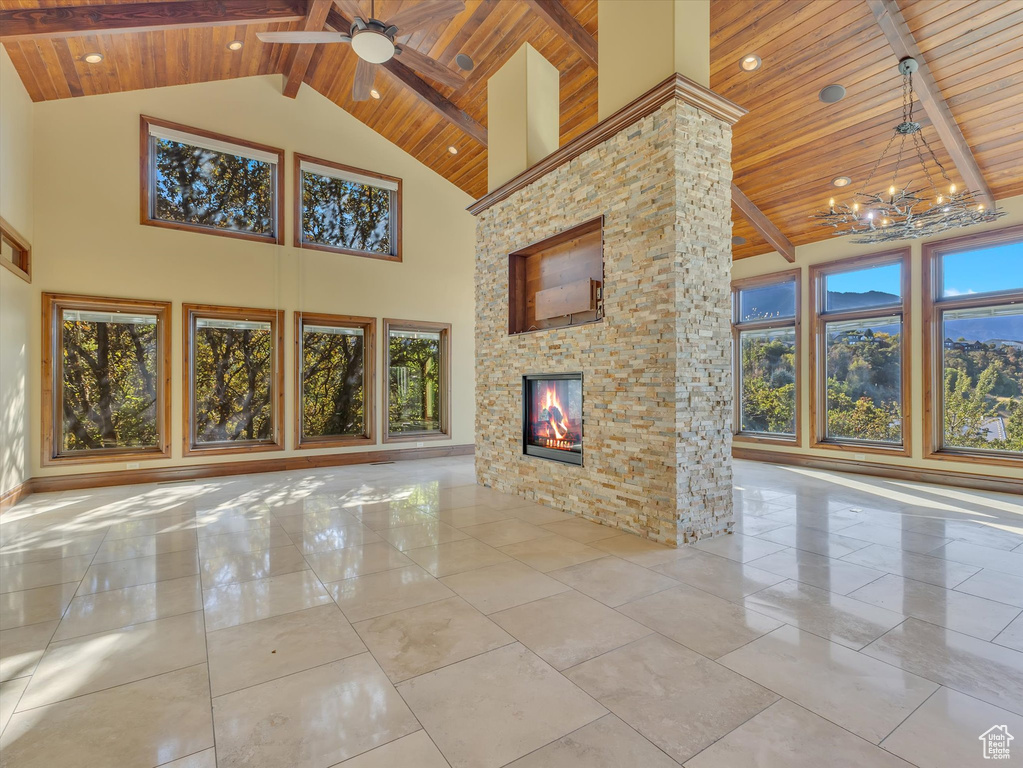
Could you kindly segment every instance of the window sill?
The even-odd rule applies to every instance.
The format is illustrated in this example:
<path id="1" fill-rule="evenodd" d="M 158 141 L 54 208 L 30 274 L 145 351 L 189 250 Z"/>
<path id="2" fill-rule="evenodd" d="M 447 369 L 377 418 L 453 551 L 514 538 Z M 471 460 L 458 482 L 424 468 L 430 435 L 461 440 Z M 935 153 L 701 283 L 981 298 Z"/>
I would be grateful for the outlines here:
<path id="1" fill-rule="evenodd" d="M 393 262 L 402 262 L 402 257 L 400 251 L 395 254 L 388 254 L 348 249 L 336 246 L 332 246 L 315 243 L 300 241 L 295 244 L 295 247 L 304 250 L 313 250 L 337 254 L 348 255 Z"/>
<path id="2" fill-rule="evenodd" d="M 900 457 L 909 457 L 911 453 L 908 445 L 875 445 L 846 442 L 824 441 L 815 441 L 809 446 L 813 449 L 833 450 L 846 453 L 884 455 Z"/>
<path id="3" fill-rule="evenodd" d="M 173 222 L 145 217 L 141 220 L 141 224 L 155 227 L 224 237 L 271 244 L 283 245 L 284 241 L 281 233 L 274 235 L 263 235 L 235 230 L 214 228 L 178 222 Z"/>
<path id="4" fill-rule="evenodd" d="M 261 442 L 257 443 L 246 443 L 226 445 L 185 445 L 183 453 L 184 457 L 194 456 L 229 455 L 243 453 L 283 451 L 285 446 L 278 442 Z"/>
<path id="5" fill-rule="evenodd" d="M 336 448 L 353 447 L 377 444 L 375 440 L 372 436 L 353 436 L 351 437 L 323 438 L 322 439 L 312 438 L 301 438 L 297 441 L 296 448 L 300 450 Z"/>
<path id="6" fill-rule="evenodd" d="M 384 443 L 409 443 L 431 441 L 450 440 L 452 435 L 441 432 L 429 432 L 427 433 L 418 433 L 412 434 L 404 433 L 400 435 L 385 435 L 382 441 Z"/>
<path id="7" fill-rule="evenodd" d="M 798 437 L 778 436 L 774 436 L 751 433 L 733 433 L 733 441 L 742 442 L 746 442 L 754 444 L 775 445 L 793 447 L 800 447 L 800 441 Z"/>
<path id="8" fill-rule="evenodd" d="M 100 463 L 108 464 L 125 462 L 164 459 L 172 458 L 169 445 L 162 449 L 158 448 L 139 450 L 95 449 L 81 454 L 61 454 L 54 456 L 43 454 L 42 466 L 95 464 Z"/>
<path id="9" fill-rule="evenodd" d="M 930 451 L 923 457 L 927 460 L 952 461 L 963 463 L 969 463 L 993 466 L 1003 466 L 1019 468 L 1023 468 L 1023 453 L 1019 457 L 1002 454 L 986 454 L 975 452 L 950 449 L 940 449 L 936 451 Z"/>

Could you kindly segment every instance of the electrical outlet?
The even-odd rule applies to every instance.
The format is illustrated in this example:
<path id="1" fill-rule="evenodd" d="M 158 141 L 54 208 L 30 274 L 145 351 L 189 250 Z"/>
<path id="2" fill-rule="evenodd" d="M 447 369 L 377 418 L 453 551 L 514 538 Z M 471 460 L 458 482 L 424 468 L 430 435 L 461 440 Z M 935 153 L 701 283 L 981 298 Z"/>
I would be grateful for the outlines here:
<path id="1" fill-rule="evenodd" d="M 417 448 L 421 448 L 424 447 L 424 443 L 422 442 L 417 442 L 416 445 Z"/>
<path id="2" fill-rule="evenodd" d="M 866 458 L 865 454 L 861 453 L 854 453 L 854 459 L 858 461 L 864 461 Z"/>
<path id="3" fill-rule="evenodd" d="M 126 466 L 127 470 L 137 469 L 141 468 L 140 467 L 140 463 L 138 462 L 129 462 Z"/>

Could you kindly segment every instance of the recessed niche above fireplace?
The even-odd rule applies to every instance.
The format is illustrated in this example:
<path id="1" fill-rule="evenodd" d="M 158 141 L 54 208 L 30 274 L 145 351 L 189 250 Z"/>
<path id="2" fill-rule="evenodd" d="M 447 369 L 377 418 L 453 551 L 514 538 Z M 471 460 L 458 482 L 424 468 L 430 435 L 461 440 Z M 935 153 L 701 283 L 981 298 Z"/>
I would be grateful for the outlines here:
<path id="1" fill-rule="evenodd" d="M 583 435 L 582 400 L 582 373 L 528 375 L 523 377 L 523 450 L 524 454 L 577 465 L 582 465 Z"/>
<path id="2" fill-rule="evenodd" d="M 514 334 L 590 323 L 602 320 L 604 271 L 602 240 L 602 216 L 572 228 L 515 252 L 509 255 L 509 334 Z"/>

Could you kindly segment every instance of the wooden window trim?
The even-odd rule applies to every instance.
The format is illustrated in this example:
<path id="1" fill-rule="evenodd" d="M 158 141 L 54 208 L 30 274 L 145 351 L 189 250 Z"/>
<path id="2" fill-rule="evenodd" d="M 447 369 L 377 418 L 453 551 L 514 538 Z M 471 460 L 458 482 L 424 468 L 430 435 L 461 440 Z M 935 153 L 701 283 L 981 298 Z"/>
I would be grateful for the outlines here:
<path id="1" fill-rule="evenodd" d="M 403 203 L 402 192 L 402 179 L 363 169 L 299 153 L 293 153 L 294 185 L 294 217 L 293 244 L 295 248 L 350 255 L 392 262 L 402 262 L 402 230 L 403 226 L 402 207 Z M 386 254 L 307 242 L 303 238 L 302 191 L 302 170 L 301 166 L 303 162 L 318 164 L 340 171 L 369 177 L 397 184 L 396 198 L 395 235 L 395 247 L 391 254 Z"/>
<path id="2" fill-rule="evenodd" d="M 450 428 L 451 384 L 451 324 L 422 321 L 411 321 L 385 318 L 382 322 L 383 395 L 382 436 L 382 443 L 404 443 L 451 439 Z M 389 338 L 391 330 L 408 330 L 440 333 L 441 379 L 439 389 L 441 400 L 441 420 L 439 432 L 431 432 L 395 435 L 390 435 L 389 414 L 390 395 L 389 390 Z"/>
<path id="3" fill-rule="evenodd" d="M 134 460 L 170 458 L 171 388 L 171 302 L 87 296 L 43 292 L 42 297 L 42 379 L 41 383 L 42 405 L 42 466 L 106 463 Z M 61 423 L 63 386 L 57 383 L 63 357 L 62 333 L 58 332 L 58 321 L 64 309 L 152 314 L 157 317 L 157 402 L 156 407 L 158 438 L 157 445 L 151 448 L 98 449 L 82 454 L 62 454 L 57 451 L 62 442 L 58 433 Z"/>
<path id="4" fill-rule="evenodd" d="M 987 247 L 1023 241 L 1023 224 L 926 243 L 922 247 L 922 294 L 924 405 L 924 459 L 1020 468 L 1023 464 L 1023 457 L 1000 452 L 983 453 L 979 449 L 959 448 L 944 448 L 943 443 L 943 315 L 945 311 L 1023 303 L 1023 289 L 978 294 L 974 297 L 939 298 L 943 282 L 941 258 L 945 255 L 976 247 Z"/>
<path id="5" fill-rule="evenodd" d="M 206 456 L 283 450 L 284 386 L 284 310 L 261 309 L 215 305 L 182 304 L 182 376 L 183 456 Z M 194 440 L 193 430 L 195 407 L 192 364 L 195 321 L 199 318 L 263 321 L 271 322 L 271 333 L 275 346 L 273 357 L 276 368 L 271 378 L 271 401 L 273 405 L 271 439 L 262 441 L 234 441 L 229 444 L 197 444 Z"/>
<path id="6" fill-rule="evenodd" d="M 284 245 L 284 167 L 285 151 L 281 149 L 173 122 L 142 115 L 140 119 L 140 224 L 181 231 L 194 232 L 243 240 Z M 276 155 L 278 159 L 274 169 L 275 219 L 273 236 L 162 220 L 151 216 L 150 186 L 152 165 L 150 155 L 149 129 L 151 125 L 175 130 L 191 134 L 197 137 L 226 142 Z"/>
<path id="7" fill-rule="evenodd" d="M 347 447 L 375 444 L 375 410 L 376 376 L 375 369 L 376 349 L 375 344 L 376 318 L 353 316 L 295 312 L 295 350 L 294 415 L 295 446 L 299 449 L 309 449 Z M 364 372 L 363 376 L 364 398 L 364 434 L 359 436 L 333 436 L 303 437 L 303 369 L 304 365 L 303 342 L 303 331 L 305 324 L 347 328 L 362 328 L 364 335 Z"/>
<path id="8" fill-rule="evenodd" d="M 809 406 L 810 404 L 811 448 L 858 454 L 871 454 L 910 457 L 912 448 L 911 353 L 911 249 L 906 247 L 878 253 L 857 256 L 811 266 L 809 280 L 811 323 Z M 826 361 L 826 354 L 822 346 L 826 343 L 825 327 L 827 323 L 888 317 L 895 315 L 900 316 L 902 326 L 900 348 L 902 419 L 902 445 L 881 445 L 850 440 L 826 439 L 826 392 L 822 389 L 827 379 L 822 368 Z M 901 306 L 874 307 L 842 312 L 824 312 L 824 279 L 831 274 L 869 268 L 895 263 L 901 264 Z"/>
<path id="9" fill-rule="evenodd" d="M 732 355 L 734 396 L 733 401 L 733 440 L 753 444 L 778 445 L 802 447 L 802 424 L 801 411 L 802 407 L 801 344 L 802 329 L 801 314 L 802 295 L 801 288 L 801 268 L 796 268 L 732 281 Z M 776 436 L 764 433 L 741 432 L 741 365 L 740 334 L 744 331 L 767 330 L 794 327 L 795 339 L 795 414 L 794 436 Z M 739 291 L 786 282 L 794 282 L 795 294 L 795 313 L 793 318 L 762 321 L 740 322 Z"/>
<path id="10" fill-rule="evenodd" d="M 15 252 L 15 259 L 14 263 L 0 257 L 0 263 L 10 271 L 26 282 L 31 284 L 31 247 L 27 239 L 4 219 L 0 217 L 0 239 L 8 243 Z"/>

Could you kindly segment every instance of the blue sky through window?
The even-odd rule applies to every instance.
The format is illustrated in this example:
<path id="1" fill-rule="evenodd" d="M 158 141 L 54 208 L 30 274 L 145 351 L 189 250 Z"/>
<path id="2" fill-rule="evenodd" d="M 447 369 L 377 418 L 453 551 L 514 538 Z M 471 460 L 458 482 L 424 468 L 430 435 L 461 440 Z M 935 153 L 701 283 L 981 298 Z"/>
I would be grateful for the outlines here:
<path id="1" fill-rule="evenodd" d="M 895 263 L 853 271 L 827 275 L 827 288 L 828 292 L 849 293 L 864 293 L 872 291 L 890 294 L 896 296 L 901 296 L 901 263 Z"/>
<path id="2" fill-rule="evenodd" d="M 1023 288 L 1023 241 L 999 246 L 944 255 L 942 265 L 943 282 L 942 295 L 946 297 L 985 293 Z"/>

